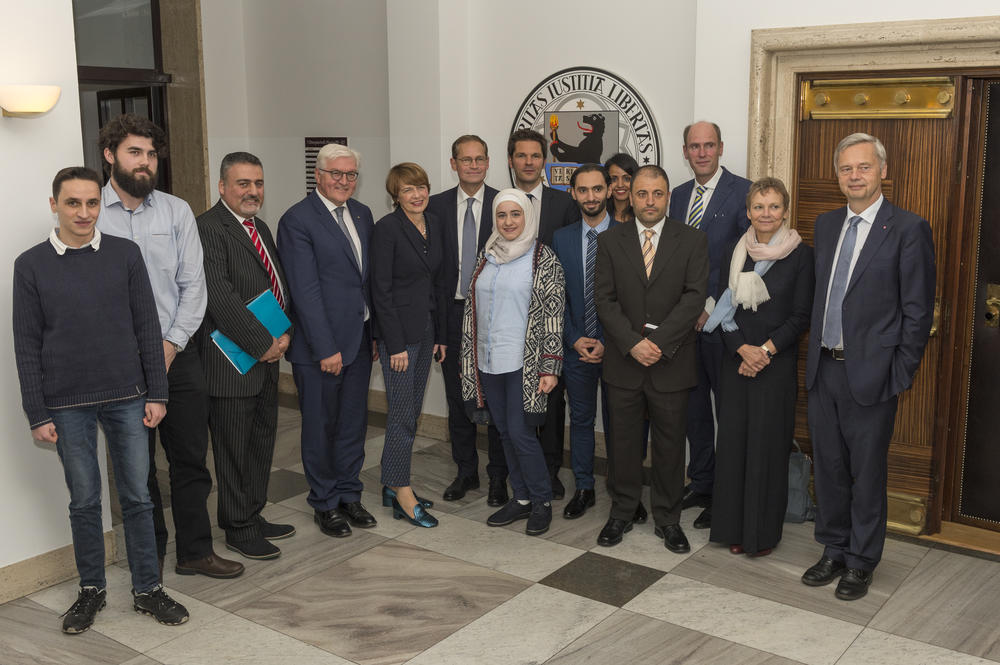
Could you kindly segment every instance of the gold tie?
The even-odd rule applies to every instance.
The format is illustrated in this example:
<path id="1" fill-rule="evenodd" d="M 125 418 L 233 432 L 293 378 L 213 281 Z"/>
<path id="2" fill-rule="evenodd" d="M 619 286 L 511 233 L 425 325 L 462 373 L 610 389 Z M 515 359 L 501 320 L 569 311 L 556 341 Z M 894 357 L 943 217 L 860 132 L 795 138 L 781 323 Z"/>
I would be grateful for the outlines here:
<path id="1" fill-rule="evenodd" d="M 645 271 L 647 278 L 650 276 L 655 253 L 651 238 L 655 235 L 655 231 L 651 229 L 645 229 L 644 232 L 645 236 L 645 240 L 642 247 L 642 252 Z"/>

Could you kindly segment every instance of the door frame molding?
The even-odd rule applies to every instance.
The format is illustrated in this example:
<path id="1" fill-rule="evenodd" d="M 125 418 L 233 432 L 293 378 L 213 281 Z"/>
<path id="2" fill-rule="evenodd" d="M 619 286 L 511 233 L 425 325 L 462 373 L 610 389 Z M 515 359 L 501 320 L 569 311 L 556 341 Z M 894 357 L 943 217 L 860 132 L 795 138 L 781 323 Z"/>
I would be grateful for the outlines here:
<path id="1" fill-rule="evenodd" d="M 752 180 L 767 174 L 780 178 L 795 192 L 796 132 L 799 116 L 799 77 L 821 72 L 862 72 L 922 70 L 951 70 L 967 74 L 979 68 L 1000 68 L 1000 22 L 994 17 L 965 18 L 866 23 L 751 30 L 750 96 L 748 114 L 747 176 Z M 935 425 L 932 497 L 927 509 L 926 526 L 931 533 L 939 530 L 943 511 L 952 511 L 951 480 L 954 461 L 948 454 L 964 439 L 964 421 L 957 423 L 960 407 L 955 400 L 940 401 L 945 408 Z M 951 300 L 950 316 L 942 316 L 943 342 L 960 338 L 962 316 L 972 295 L 968 293 L 968 280 L 960 275 L 942 294 L 946 304 Z M 942 376 L 953 386 L 964 385 L 965 345 L 942 344 L 942 349 L 955 348 L 941 363 Z M 913 515 L 905 497 L 890 498 L 890 515 Z M 920 529 L 913 521 L 890 519 L 890 529 L 910 533 Z M 970 250 L 951 242 L 951 255 L 942 257 L 945 268 Z M 959 201 L 964 202 L 966 192 L 955 192 Z M 794 220 L 796 213 L 794 199 L 789 214 Z"/>

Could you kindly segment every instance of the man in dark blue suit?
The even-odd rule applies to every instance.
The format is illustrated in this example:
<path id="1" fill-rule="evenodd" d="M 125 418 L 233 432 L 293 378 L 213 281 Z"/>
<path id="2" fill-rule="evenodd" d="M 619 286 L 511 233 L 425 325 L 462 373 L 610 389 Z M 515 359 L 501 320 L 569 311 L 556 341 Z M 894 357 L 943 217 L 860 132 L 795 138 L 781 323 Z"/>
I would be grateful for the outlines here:
<path id="1" fill-rule="evenodd" d="M 361 155 L 345 146 L 329 143 L 318 152 L 315 171 L 316 189 L 292 207 L 279 220 L 277 244 L 280 258 L 285 269 L 293 308 L 291 317 L 297 333 L 292 339 L 286 357 L 292 363 L 302 416 L 301 447 L 304 470 L 311 489 L 307 500 L 315 510 L 315 520 L 325 534 L 338 537 L 351 535 L 351 526 L 366 528 L 375 526 L 375 520 L 360 503 L 362 484 L 359 477 L 364 458 L 364 445 L 367 423 L 367 398 L 373 355 L 370 320 L 369 249 L 374 224 L 370 208 L 351 198 L 356 187 Z"/>
<path id="2" fill-rule="evenodd" d="M 552 246 L 564 270 L 566 281 L 566 296 L 563 374 L 570 407 L 570 438 L 571 464 L 575 479 L 575 493 L 563 510 L 565 519 L 577 519 L 595 504 L 594 475 L 595 424 L 598 388 L 600 384 L 602 416 L 606 442 L 610 433 L 607 405 L 606 387 L 601 379 L 604 344 L 604 335 L 597 316 L 594 300 L 594 276 L 598 235 L 617 224 L 607 212 L 611 180 L 606 170 L 599 164 L 584 164 L 573 172 L 570 182 L 570 192 L 581 212 L 582 220 L 555 231 Z"/>
<path id="3" fill-rule="evenodd" d="M 547 151 L 544 137 L 538 132 L 528 129 L 518 129 L 513 132 L 508 141 L 508 165 L 514 173 L 514 185 L 527 194 L 538 220 L 538 241 L 551 246 L 555 231 L 579 220 L 579 211 L 572 199 L 566 192 L 546 186 L 542 181 Z M 545 424 L 538 431 L 551 479 L 554 499 L 562 499 L 566 490 L 557 476 L 562 463 L 565 437 L 565 383 L 561 377 L 559 383 L 549 394 Z"/>
<path id="4" fill-rule="evenodd" d="M 838 180 L 849 205 L 819 216 L 815 224 L 816 283 L 807 361 L 808 417 L 815 461 L 815 485 L 818 506 L 815 539 L 826 547 L 820 560 L 802 575 L 803 584 L 821 587 L 840 577 L 835 596 L 843 600 L 857 600 L 866 594 L 883 549 L 887 514 L 887 458 L 899 394 L 910 387 L 926 346 L 932 322 L 935 287 L 934 252 L 930 224 L 917 215 L 894 206 L 882 196 L 881 182 L 886 176 L 886 150 L 877 138 L 857 132 L 840 141 L 833 158 Z"/>
<path id="5" fill-rule="evenodd" d="M 427 209 L 444 224 L 445 240 L 445 260 L 450 270 L 447 280 L 447 346 L 453 351 L 445 356 L 442 366 L 448 409 L 448 423 L 454 461 L 457 467 L 457 475 L 442 496 L 447 502 L 462 499 L 468 490 L 479 488 L 478 453 L 476 447 L 477 429 L 465 411 L 460 383 L 462 324 L 466 297 L 478 254 L 483 248 L 493 229 L 492 205 L 497 190 L 484 184 L 489 166 L 488 147 L 484 140 L 475 135 L 462 135 L 452 143 L 451 167 L 457 174 L 459 185 L 430 197 Z M 488 432 L 489 442 L 487 472 L 490 480 L 488 502 L 489 506 L 502 506 L 508 502 L 507 467 L 498 431 L 491 423 Z"/>
<path id="6" fill-rule="evenodd" d="M 708 242 L 709 262 L 708 295 L 713 298 L 718 295 L 720 270 L 728 250 L 749 226 L 745 201 L 751 182 L 720 167 L 719 159 L 724 154 L 720 128 L 715 123 L 697 122 L 685 128 L 683 136 L 683 153 L 696 177 L 675 188 L 670 200 L 669 217 L 706 232 Z M 690 455 L 687 474 L 691 481 L 685 489 L 682 507 L 702 506 L 706 509 L 694 521 L 694 528 L 708 528 L 710 524 L 710 510 L 715 464 L 715 419 L 712 406 L 712 395 L 717 391 L 723 348 L 720 331 L 701 333 L 697 336 L 698 384 L 691 394 L 688 406 L 687 433 Z M 700 332 L 710 312 L 704 311 L 695 325 Z"/>

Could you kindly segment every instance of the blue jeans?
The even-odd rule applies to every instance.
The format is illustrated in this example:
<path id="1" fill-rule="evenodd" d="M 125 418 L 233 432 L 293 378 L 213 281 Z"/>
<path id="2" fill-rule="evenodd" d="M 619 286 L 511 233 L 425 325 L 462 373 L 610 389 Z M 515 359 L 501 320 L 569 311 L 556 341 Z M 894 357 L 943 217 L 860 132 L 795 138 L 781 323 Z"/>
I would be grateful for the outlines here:
<path id="1" fill-rule="evenodd" d="M 97 421 L 101 423 L 106 436 L 122 510 L 128 562 L 131 572 L 133 589 L 139 593 L 150 591 L 160 583 L 156 543 L 152 514 L 152 505 L 146 483 L 149 468 L 148 449 L 148 431 L 143 423 L 145 400 L 141 398 L 93 406 L 52 410 L 52 415 L 57 434 L 57 451 L 62 462 L 70 499 L 69 510 L 75 557 L 81 586 L 92 586 L 102 589 L 106 586 L 104 562 L 105 557 L 101 513 L 101 492 L 102 480 L 97 454 Z"/>
<path id="2" fill-rule="evenodd" d="M 607 403 L 606 386 L 601 379 L 603 363 L 594 364 L 581 362 L 576 351 L 567 350 L 564 360 L 563 372 L 570 409 L 570 436 L 571 464 L 575 479 L 576 490 L 594 490 L 594 475 L 595 425 L 599 384 L 601 388 L 601 406 L 606 441 L 610 441 L 610 430 Z"/>
<path id="3" fill-rule="evenodd" d="M 534 428 L 525 424 L 522 390 L 522 368 L 512 372 L 497 375 L 480 372 L 481 381 L 490 415 L 499 431 L 507 462 L 514 499 L 536 502 L 552 501 L 552 486 L 544 454 Z"/>

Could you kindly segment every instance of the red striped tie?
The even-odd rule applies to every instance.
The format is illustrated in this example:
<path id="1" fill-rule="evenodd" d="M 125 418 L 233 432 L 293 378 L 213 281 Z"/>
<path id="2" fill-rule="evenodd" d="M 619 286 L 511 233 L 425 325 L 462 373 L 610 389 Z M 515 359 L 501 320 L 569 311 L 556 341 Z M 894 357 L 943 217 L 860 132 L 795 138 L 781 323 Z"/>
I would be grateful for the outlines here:
<path id="1" fill-rule="evenodd" d="M 247 219 L 242 222 L 250 234 L 250 238 L 256 249 L 268 273 L 271 285 L 271 289 L 279 305 L 284 309 L 284 302 L 281 294 L 281 290 L 276 273 L 270 261 L 254 224 L 253 219 Z"/>

